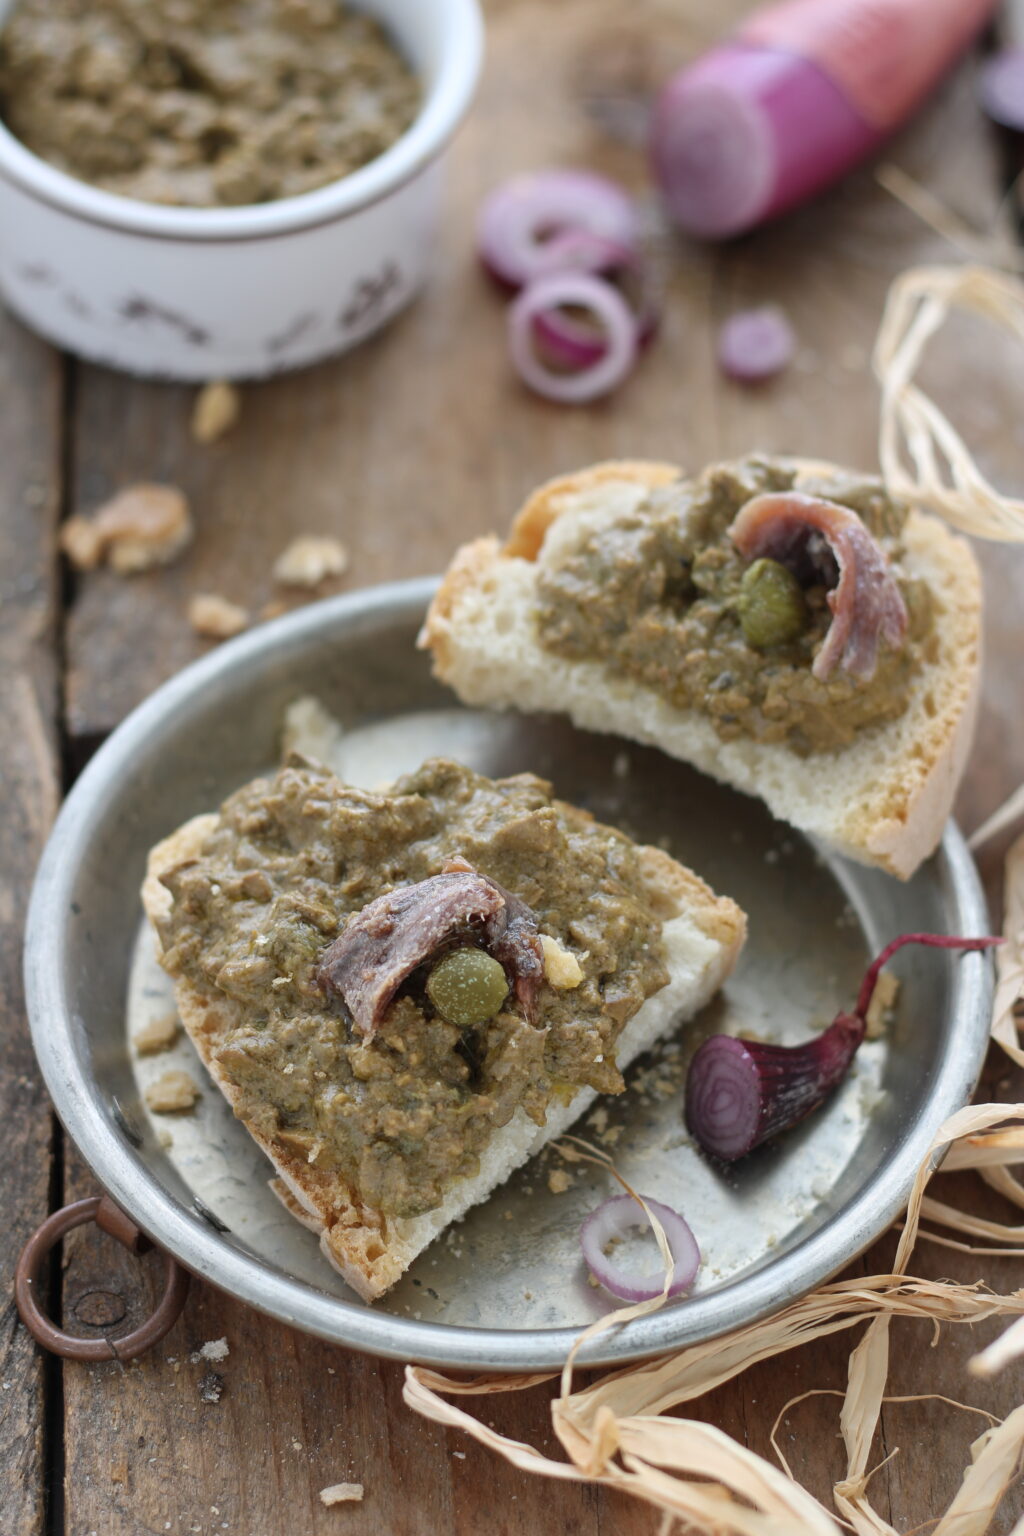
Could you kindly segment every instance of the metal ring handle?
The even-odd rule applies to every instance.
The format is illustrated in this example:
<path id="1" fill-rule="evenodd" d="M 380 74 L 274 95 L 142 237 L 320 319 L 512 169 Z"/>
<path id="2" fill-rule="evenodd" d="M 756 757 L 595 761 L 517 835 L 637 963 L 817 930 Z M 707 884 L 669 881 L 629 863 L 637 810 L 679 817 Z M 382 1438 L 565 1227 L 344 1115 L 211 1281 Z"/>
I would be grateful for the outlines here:
<path id="1" fill-rule="evenodd" d="M 35 1293 L 42 1262 L 57 1241 L 70 1230 L 91 1220 L 130 1251 L 140 1255 L 154 1246 L 106 1195 L 86 1198 L 57 1210 L 35 1231 L 22 1250 L 15 1274 L 15 1295 L 19 1314 L 27 1329 L 42 1347 L 62 1357 L 87 1361 L 128 1360 L 140 1355 L 165 1336 L 180 1315 L 188 1293 L 190 1275 L 168 1253 L 162 1251 L 165 1275 L 164 1291 L 154 1312 L 137 1328 L 122 1337 L 91 1340 L 73 1336 L 58 1328 L 41 1310 Z"/>

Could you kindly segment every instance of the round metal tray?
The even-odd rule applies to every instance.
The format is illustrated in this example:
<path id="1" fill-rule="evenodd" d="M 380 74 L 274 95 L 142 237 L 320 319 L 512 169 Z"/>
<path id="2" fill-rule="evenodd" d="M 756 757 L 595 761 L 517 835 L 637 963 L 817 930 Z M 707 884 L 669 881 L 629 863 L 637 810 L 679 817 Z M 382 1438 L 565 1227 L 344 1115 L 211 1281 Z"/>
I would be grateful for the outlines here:
<path id="1" fill-rule="evenodd" d="M 569 1190 L 557 1194 L 547 1184 L 558 1155 L 549 1149 L 433 1244 L 389 1295 L 369 1308 L 355 1299 L 321 1257 L 315 1239 L 282 1211 L 265 1184 L 271 1168 L 206 1079 L 186 1040 L 168 1057 L 136 1061 L 129 1037 L 149 1015 L 167 1010 L 172 995 L 140 925 L 139 888 L 148 847 L 277 760 L 283 711 L 298 695 L 315 694 L 346 726 L 338 768 L 356 782 L 373 785 L 442 752 L 493 775 L 531 769 L 553 780 L 557 792 L 645 841 L 658 842 L 745 906 L 751 937 L 735 977 L 700 1019 L 629 1073 L 629 1090 L 582 1123 L 641 1190 L 685 1211 L 706 1260 L 694 1296 L 595 1339 L 581 1358 L 590 1363 L 622 1362 L 709 1337 L 767 1314 L 838 1271 L 894 1220 L 941 1121 L 968 1099 L 985 1055 L 992 977 L 984 955 L 905 950 L 893 967 L 904 981 L 896 1018 L 886 1038 L 866 1043 L 841 1091 L 808 1123 L 726 1173 L 700 1158 L 684 1133 L 680 1089 L 688 1056 L 709 1029 L 746 1029 L 792 1042 L 851 1002 L 867 955 L 901 930 L 984 933 L 988 923 L 972 860 L 952 825 L 938 854 L 906 885 L 823 852 L 770 818 L 761 806 L 653 751 L 577 731 L 562 720 L 464 711 L 432 677 L 413 641 L 434 584 L 414 580 L 308 606 L 222 647 L 172 680 L 132 715 L 95 756 L 67 800 L 40 866 L 29 916 L 26 957 L 28 1003 L 36 1052 L 59 1115 L 103 1186 L 141 1228 L 189 1269 L 247 1303 L 310 1333 L 369 1352 L 466 1369 L 530 1370 L 559 1366 L 580 1329 L 609 1307 L 608 1297 L 588 1284 L 576 1241 L 580 1219 L 612 1188 L 605 1173 L 576 1167 Z M 149 1118 L 142 1096 L 147 1074 L 187 1065 L 205 1088 L 195 1114 Z"/>

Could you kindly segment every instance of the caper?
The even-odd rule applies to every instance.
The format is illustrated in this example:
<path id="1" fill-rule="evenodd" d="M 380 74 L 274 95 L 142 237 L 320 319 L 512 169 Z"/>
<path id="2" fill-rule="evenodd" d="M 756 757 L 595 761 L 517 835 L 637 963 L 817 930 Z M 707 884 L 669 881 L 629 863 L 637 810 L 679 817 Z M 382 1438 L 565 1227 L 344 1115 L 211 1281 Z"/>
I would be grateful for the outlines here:
<path id="1" fill-rule="evenodd" d="M 798 638 L 807 624 L 807 609 L 803 593 L 795 576 L 787 567 L 771 559 L 762 558 L 754 561 L 743 574 L 739 603 L 740 618 L 744 636 L 748 644 L 759 649 L 784 644 Z"/>
<path id="2" fill-rule="evenodd" d="M 459 1027 L 468 1027 L 485 1023 L 499 1012 L 508 994 L 508 983 L 502 965 L 482 950 L 467 946 L 449 953 L 434 966 L 426 982 L 427 994 L 440 1015 L 448 1022 Z"/>

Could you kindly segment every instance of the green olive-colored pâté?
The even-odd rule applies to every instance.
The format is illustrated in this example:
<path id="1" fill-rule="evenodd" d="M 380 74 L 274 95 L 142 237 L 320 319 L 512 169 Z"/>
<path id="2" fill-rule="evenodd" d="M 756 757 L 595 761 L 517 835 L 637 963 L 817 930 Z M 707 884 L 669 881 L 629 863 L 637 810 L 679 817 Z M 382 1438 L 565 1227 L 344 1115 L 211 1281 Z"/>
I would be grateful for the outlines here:
<path id="1" fill-rule="evenodd" d="M 499 1014 L 510 990 L 504 969 L 499 962 L 482 950 L 474 947 L 466 947 L 450 952 L 433 967 L 426 984 L 427 994 L 440 1015 L 448 1022 L 462 1028 L 483 1024 Z"/>
<path id="2" fill-rule="evenodd" d="M 739 606 L 740 619 L 745 639 L 752 647 L 763 649 L 793 641 L 803 632 L 808 620 L 807 606 L 797 578 L 787 567 L 772 559 L 762 558 L 754 561 L 745 571 L 742 579 Z"/>

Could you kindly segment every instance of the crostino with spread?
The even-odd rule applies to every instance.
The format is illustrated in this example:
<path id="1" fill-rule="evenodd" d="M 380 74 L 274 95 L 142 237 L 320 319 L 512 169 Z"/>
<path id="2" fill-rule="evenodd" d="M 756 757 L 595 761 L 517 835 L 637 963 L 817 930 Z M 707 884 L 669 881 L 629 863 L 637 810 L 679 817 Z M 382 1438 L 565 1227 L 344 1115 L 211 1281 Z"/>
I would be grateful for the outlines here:
<path id="1" fill-rule="evenodd" d="M 552 1101 L 566 1102 L 583 1086 L 617 1093 L 624 1084 L 615 1063 L 615 1045 L 626 1023 L 669 981 L 661 936 L 665 914 L 641 868 L 641 852 L 625 836 L 553 797 L 549 785 L 529 773 L 493 782 L 450 760 L 433 760 L 380 795 L 350 787 L 320 768 L 295 760 L 270 780 L 256 780 L 227 800 L 197 854 L 161 874 L 170 899 L 157 923 L 164 967 L 201 996 L 237 1003 L 236 1026 L 217 1044 L 211 1063 L 231 1084 L 235 1112 L 251 1128 L 317 1170 L 339 1172 L 365 1205 L 400 1217 L 437 1208 L 453 1180 L 474 1175 L 483 1146 L 520 1108 L 540 1126 Z"/>
<path id="2" fill-rule="evenodd" d="M 298 195 L 345 176 L 384 152 L 410 125 L 420 105 L 421 88 L 407 63 L 377 21 L 333 0 L 16 0 L 0 32 L 0 116 L 11 132 L 36 154 L 68 173 L 105 190 L 144 201 L 189 206 L 242 205 Z"/>

